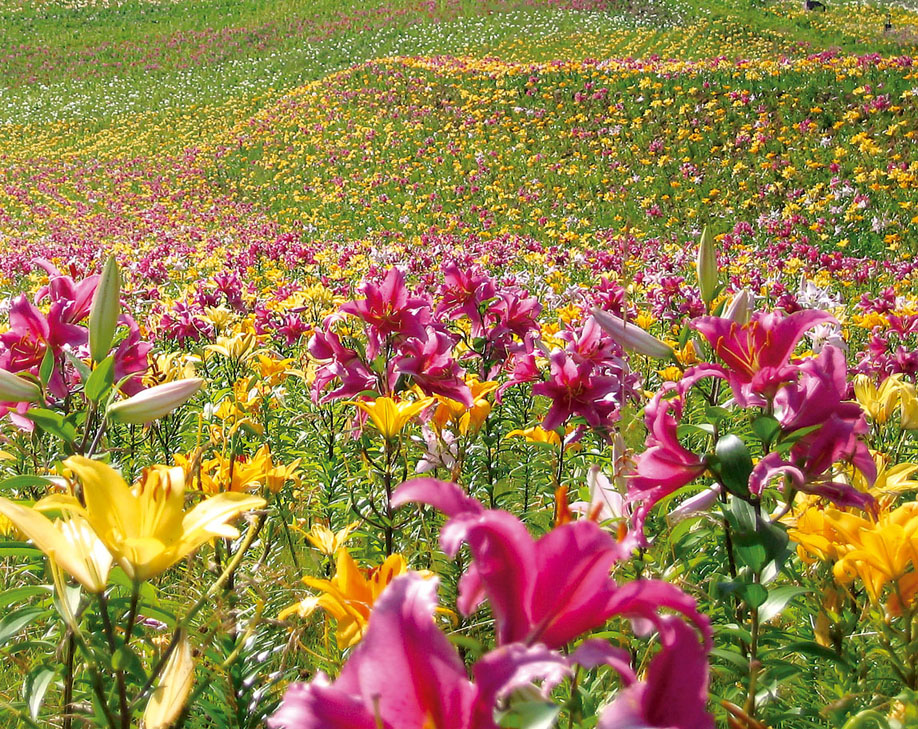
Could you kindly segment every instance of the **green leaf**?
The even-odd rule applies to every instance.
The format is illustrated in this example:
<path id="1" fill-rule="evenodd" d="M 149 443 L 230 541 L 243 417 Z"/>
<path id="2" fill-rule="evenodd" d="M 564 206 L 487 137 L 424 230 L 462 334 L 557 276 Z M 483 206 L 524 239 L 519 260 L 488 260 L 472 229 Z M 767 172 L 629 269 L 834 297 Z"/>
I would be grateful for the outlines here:
<path id="1" fill-rule="evenodd" d="M 72 443 L 76 438 L 76 430 L 72 423 L 66 422 L 63 416 L 58 413 L 48 409 L 42 408 L 31 408 L 25 413 L 25 417 L 31 420 L 40 428 L 44 431 L 68 443 Z"/>
<path id="2" fill-rule="evenodd" d="M 715 648 L 710 651 L 710 655 L 731 664 L 743 673 L 748 673 L 748 660 L 740 654 L 736 652 L 724 649 Z"/>
<path id="3" fill-rule="evenodd" d="M 677 426 L 677 437 L 681 438 L 698 433 L 709 436 L 713 436 L 716 431 L 714 425 L 707 423 L 698 424 L 682 423 Z"/>
<path id="4" fill-rule="evenodd" d="M 765 622 L 779 615 L 796 596 L 810 592 L 810 589 L 793 586 L 780 586 L 768 591 L 768 598 L 761 606 L 759 612 L 759 618 L 761 622 Z"/>
<path id="5" fill-rule="evenodd" d="M 717 406 L 707 406 L 705 409 L 705 418 L 712 421 L 718 421 L 723 420 L 731 416 L 731 411 L 725 408 Z"/>
<path id="6" fill-rule="evenodd" d="M 48 613 L 47 609 L 29 606 L 6 614 L 0 622 L 0 645 L 4 644 L 14 637 L 23 629 L 35 620 Z"/>
<path id="7" fill-rule="evenodd" d="M 541 701 L 524 701 L 513 705 L 510 709 L 500 715 L 498 724 L 502 727 L 511 727 L 515 729 L 551 729 L 555 724 L 560 708 L 554 704 Z"/>
<path id="8" fill-rule="evenodd" d="M 752 429 L 755 434 L 763 443 L 770 444 L 780 431 L 780 426 L 777 420 L 773 416 L 767 415 L 761 415 L 752 421 Z"/>
<path id="9" fill-rule="evenodd" d="M 48 688 L 56 675 L 56 671 L 50 667 L 44 666 L 36 670 L 30 677 L 27 683 L 27 688 L 25 692 L 24 698 L 28 705 L 30 714 L 33 720 L 37 720 L 39 712 Z"/>
<path id="10" fill-rule="evenodd" d="M 789 644 L 783 648 L 786 652 L 800 653 L 822 659 L 830 660 L 850 671 L 852 667 L 848 661 L 843 657 L 838 655 L 836 652 L 817 643 L 808 641 L 800 641 Z"/>
<path id="11" fill-rule="evenodd" d="M 751 608 L 759 608 L 765 603 L 768 597 L 768 592 L 766 588 L 757 583 L 745 584 L 742 590 L 743 598 L 747 605 Z"/>
<path id="12" fill-rule="evenodd" d="M 91 371 L 88 365 L 80 359 L 70 352 L 65 350 L 64 354 L 68 361 L 72 364 L 79 374 L 81 382 L 86 382 L 91 375 Z"/>
<path id="13" fill-rule="evenodd" d="M 0 608 L 39 596 L 48 597 L 48 587 L 34 585 L 21 587 L 12 588 L 0 593 Z"/>
<path id="14" fill-rule="evenodd" d="M 93 402 L 99 402 L 110 390 L 113 384 L 114 374 L 114 363 L 113 356 L 108 356 L 97 365 L 90 376 L 86 381 L 84 388 L 84 393 L 89 400 Z"/>
<path id="15" fill-rule="evenodd" d="M 30 474 L 25 474 L 7 478 L 0 482 L 0 491 L 6 492 L 17 491 L 21 489 L 36 486 L 42 486 L 53 485 L 53 481 L 46 477 Z"/>
<path id="16" fill-rule="evenodd" d="M 53 372 L 54 364 L 54 356 L 51 348 L 47 348 L 42 358 L 39 368 L 39 379 L 43 387 L 47 385 Z"/>
<path id="17" fill-rule="evenodd" d="M 715 455 L 718 465 L 720 478 L 723 485 L 729 492 L 746 498 L 749 494 L 749 478 L 753 468 L 752 458 L 744 442 L 737 435 L 729 434 L 720 438 L 715 447 Z"/>
<path id="18" fill-rule="evenodd" d="M 11 541 L 9 542 L 0 542 L 0 557 L 42 557 L 43 553 L 37 548 L 29 544 L 22 542 Z"/>

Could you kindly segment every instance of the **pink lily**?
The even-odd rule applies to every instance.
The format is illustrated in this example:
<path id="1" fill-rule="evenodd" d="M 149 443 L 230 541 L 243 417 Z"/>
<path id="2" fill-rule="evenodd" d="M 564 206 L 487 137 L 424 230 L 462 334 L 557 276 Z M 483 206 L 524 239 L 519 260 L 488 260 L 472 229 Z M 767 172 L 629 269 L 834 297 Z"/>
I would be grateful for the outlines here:
<path id="1" fill-rule="evenodd" d="M 742 407 L 762 405 L 774 395 L 780 385 L 794 378 L 797 369 L 790 364 L 790 358 L 797 344 L 806 331 L 819 324 L 828 322 L 837 323 L 832 315 L 819 310 L 802 310 L 787 316 L 780 312 L 754 314 L 748 324 L 741 325 L 729 318 L 707 316 L 695 319 L 690 325 L 704 337 L 727 368 L 727 378 L 737 403 Z"/>
<path id="2" fill-rule="evenodd" d="M 556 351 L 550 357 L 550 373 L 548 381 L 533 385 L 532 394 L 547 396 L 552 400 L 552 404 L 542 423 L 544 430 L 553 430 L 561 426 L 573 415 L 582 416 L 592 428 L 600 428 L 610 425 L 618 411 L 618 404 L 614 398 L 615 393 L 621 389 L 621 379 L 607 375 L 595 374 L 595 366 L 590 362 L 579 363 L 566 352 Z"/>
<path id="3" fill-rule="evenodd" d="M 440 395 L 457 401 L 470 408 L 473 404 L 471 392 L 462 375 L 462 371 L 452 355 L 453 342 L 448 334 L 431 326 L 423 330 L 419 336 L 407 339 L 399 348 L 399 355 L 393 364 L 396 376 L 403 374 L 410 375 L 413 381 L 428 395 Z"/>
<path id="4" fill-rule="evenodd" d="M 341 312 L 359 317 L 369 326 L 367 355 L 370 360 L 377 358 L 383 344 L 389 335 L 398 335 L 404 337 L 423 337 L 424 328 L 429 321 L 429 303 L 426 299 L 409 296 L 403 274 L 396 268 L 391 268 L 379 286 L 368 282 L 363 283 L 359 290 L 366 298 L 348 302 L 340 307 Z"/>
<path id="5" fill-rule="evenodd" d="M 840 506 L 855 506 L 869 509 L 873 502 L 873 498 L 847 484 L 829 481 L 826 475 L 835 463 L 847 460 L 859 469 L 870 484 L 876 479 L 876 465 L 861 437 L 869 429 L 862 410 L 856 403 L 844 401 L 847 389 L 846 365 L 843 353 L 835 347 L 825 346 L 817 358 L 810 359 L 801 364 L 797 381 L 783 386 L 774 397 L 774 412 L 783 433 L 790 434 L 805 428 L 819 427 L 800 438 L 786 456 L 774 451 L 757 463 L 750 478 L 750 489 L 758 495 L 767 484 L 780 477 L 787 477 L 794 489 L 824 496 Z"/>
<path id="6" fill-rule="evenodd" d="M 709 636 L 708 619 L 697 612 L 695 601 L 673 585 L 655 580 L 639 580 L 618 587 L 609 575 L 612 565 L 629 554 L 629 547 L 616 541 L 593 522 L 582 520 L 562 525 L 535 541 L 520 520 L 504 510 L 488 510 L 453 484 L 424 477 L 403 483 L 391 499 L 394 507 L 413 501 L 432 505 L 449 517 L 441 532 L 441 546 L 448 556 L 454 556 L 463 542 L 468 542 L 474 561 L 459 583 L 458 608 L 468 615 L 487 597 L 495 619 L 498 643 L 543 643 L 550 648 L 559 648 L 618 614 L 658 623 L 660 607 L 672 608 L 692 619 L 705 636 Z"/>
<path id="7" fill-rule="evenodd" d="M 496 296 L 496 289 L 493 280 L 486 274 L 480 273 L 472 269 L 461 270 L 455 263 L 448 263 L 443 269 L 445 282 L 440 291 L 440 301 L 433 315 L 438 318 L 444 314 L 453 320 L 465 316 L 471 321 L 471 333 L 473 337 L 482 336 L 484 325 L 481 309 L 482 304 Z"/>
<path id="8" fill-rule="evenodd" d="M 629 501 L 641 501 L 635 513 L 635 527 L 641 529 L 651 508 L 662 498 L 689 484 L 704 473 L 707 467 L 704 457 L 691 452 L 680 443 L 677 432 L 682 417 L 685 396 L 689 389 L 702 379 L 709 377 L 724 377 L 723 370 L 713 366 L 700 366 L 687 370 L 679 384 L 667 383 L 659 390 L 645 409 L 645 423 L 649 432 L 646 441 L 646 450 L 638 456 L 635 472 L 628 480 Z M 666 399 L 673 391 L 677 393 L 675 397 Z"/>
<path id="9" fill-rule="evenodd" d="M 71 276 L 64 275 L 51 263 L 43 259 L 35 259 L 34 263 L 45 270 L 49 277 L 49 284 L 39 289 L 35 296 L 35 302 L 40 303 L 47 295 L 54 302 L 60 302 L 64 304 L 64 310 L 61 319 L 68 323 L 79 323 L 89 314 L 94 296 L 100 277 L 96 274 L 88 276 L 77 283 Z"/>
<path id="10" fill-rule="evenodd" d="M 643 681 L 632 683 L 617 695 L 615 700 L 601 713 L 597 729 L 714 729 L 713 717 L 705 709 L 708 681 L 708 663 L 705 649 L 689 626 L 680 620 L 671 618 L 659 621 L 658 628 L 663 649 L 651 662 Z"/>
<path id="11" fill-rule="evenodd" d="M 332 328 L 339 315 L 333 314 L 325 319 L 322 332 L 317 332 L 309 342 L 309 353 L 321 362 L 316 372 L 313 387 L 313 400 L 318 401 L 320 393 L 336 379 L 340 381 L 341 385 L 321 398 L 322 403 L 339 398 L 353 397 L 366 390 L 375 390 L 378 386 L 376 379 L 355 350 L 345 346 Z"/>
<path id="12" fill-rule="evenodd" d="M 475 684 L 469 680 L 459 654 L 433 620 L 436 598 L 437 581 L 409 573 L 392 581 L 374 607 L 365 637 L 350 657 L 334 684 L 321 672 L 309 683 L 291 684 L 277 712 L 267 721 L 270 729 L 484 729 L 498 729 L 493 714 L 497 701 L 512 691 L 542 677 L 544 689 L 556 684 L 570 671 L 564 658 L 542 647 L 509 646 L 493 651 L 475 665 Z"/>

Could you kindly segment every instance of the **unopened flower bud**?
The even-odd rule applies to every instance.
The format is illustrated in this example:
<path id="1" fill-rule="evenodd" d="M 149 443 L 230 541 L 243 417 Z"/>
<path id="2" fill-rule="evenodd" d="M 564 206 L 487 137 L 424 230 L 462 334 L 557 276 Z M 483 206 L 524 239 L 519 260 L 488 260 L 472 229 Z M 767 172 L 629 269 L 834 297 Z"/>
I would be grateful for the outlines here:
<path id="1" fill-rule="evenodd" d="M 662 359 L 674 357 L 674 352 L 671 347 L 637 326 L 629 323 L 618 317 L 594 307 L 592 314 L 598 324 L 612 339 L 625 348 L 650 357 Z"/>
<path id="2" fill-rule="evenodd" d="M 40 387 L 35 383 L 25 378 L 10 372 L 6 370 L 0 369 L 0 402 L 38 402 L 42 399 Z"/>
<path id="3" fill-rule="evenodd" d="M 144 424 L 168 415 L 192 397 L 204 385 L 204 380 L 200 378 L 191 378 L 167 383 L 150 388 L 109 407 L 108 414 L 115 421 L 132 424 Z"/>
<path id="4" fill-rule="evenodd" d="M 748 323 L 750 319 L 750 313 L 751 295 L 748 290 L 744 289 L 735 294 L 730 304 L 724 313 L 724 317 L 733 321 L 742 326 Z"/>
<path id="5" fill-rule="evenodd" d="M 89 319 L 89 336 L 90 354 L 94 362 L 100 362 L 107 356 L 111 346 L 120 313 L 121 278 L 118 266 L 114 256 L 110 256 L 105 264 L 97 287 L 94 296 Z"/>
<path id="6" fill-rule="evenodd" d="M 715 297 L 718 280 L 717 259 L 713 243 L 713 236 L 710 235 L 706 226 L 702 233 L 698 248 L 696 263 L 696 271 L 702 300 L 709 306 Z"/>
<path id="7" fill-rule="evenodd" d="M 158 684 L 147 705 L 143 718 L 144 729 L 167 729 L 173 725 L 179 717 L 189 697 L 194 681 L 194 662 L 191 644 L 187 632 L 183 630 L 160 676 Z"/>

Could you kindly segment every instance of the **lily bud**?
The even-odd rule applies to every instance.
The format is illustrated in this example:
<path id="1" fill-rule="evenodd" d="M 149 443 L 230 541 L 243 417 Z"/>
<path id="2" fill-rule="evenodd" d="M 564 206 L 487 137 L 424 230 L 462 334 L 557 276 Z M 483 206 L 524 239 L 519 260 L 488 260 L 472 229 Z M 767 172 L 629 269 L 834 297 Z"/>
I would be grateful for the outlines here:
<path id="1" fill-rule="evenodd" d="M 191 378 L 167 383 L 150 388 L 109 407 L 108 414 L 115 421 L 131 424 L 144 424 L 168 415 L 192 397 L 204 385 L 204 380 L 200 378 Z"/>
<path id="2" fill-rule="evenodd" d="M 718 275 L 716 254 L 714 248 L 713 239 L 706 226 L 702 233 L 698 248 L 696 263 L 696 271 L 702 300 L 709 306 L 715 297 Z"/>
<path id="3" fill-rule="evenodd" d="M 179 717 L 191 691 L 194 681 L 194 663 L 192 649 L 187 632 L 183 630 L 178 638 L 178 642 L 168 660 L 159 679 L 158 684 L 147 705 L 143 718 L 143 726 L 147 729 L 168 729 Z"/>
<path id="4" fill-rule="evenodd" d="M 724 317 L 733 321 L 742 326 L 750 322 L 750 311 L 751 295 L 748 290 L 744 289 L 735 294 L 730 304 L 724 313 Z"/>
<path id="5" fill-rule="evenodd" d="M 646 356 L 661 359 L 671 358 L 675 355 L 671 347 L 637 326 L 629 323 L 618 317 L 594 307 L 592 314 L 597 324 L 619 344 L 625 348 Z"/>
<path id="6" fill-rule="evenodd" d="M 107 356 L 111 346 L 120 313 L 121 278 L 118 266 L 114 256 L 110 256 L 105 264 L 97 287 L 94 296 L 89 319 L 89 341 L 91 358 L 95 362 L 100 362 Z"/>
<path id="7" fill-rule="evenodd" d="M 40 402 L 42 398 L 40 387 L 33 382 L 23 377 L 17 375 L 6 370 L 0 369 L 0 402 Z"/>

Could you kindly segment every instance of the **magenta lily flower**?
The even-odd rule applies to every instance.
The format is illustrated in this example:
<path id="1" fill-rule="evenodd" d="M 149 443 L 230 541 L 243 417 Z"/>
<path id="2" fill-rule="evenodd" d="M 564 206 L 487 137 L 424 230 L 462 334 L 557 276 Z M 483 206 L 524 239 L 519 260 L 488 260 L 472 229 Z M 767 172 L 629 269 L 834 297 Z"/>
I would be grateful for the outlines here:
<path id="1" fill-rule="evenodd" d="M 691 452 L 681 444 L 678 438 L 678 427 L 681 421 L 686 393 L 700 380 L 709 377 L 724 377 L 723 370 L 714 366 L 700 366 L 687 370 L 679 384 L 667 383 L 657 393 L 645 409 L 645 423 L 649 432 L 646 441 L 646 450 L 638 456 L 635 472 L 628 478 L 628 491 L 629 501 L 639 501 L 640 505 L 635 512 L 635 526 L 641 531 L 649 511 L 662 498 L 689 484 L 704 473 L 707 467 L 704 457 Z M 673 391 L 677 393 L 675 397 L 667 398 Z"/>
<path id="2" fill-rule="evenodd" d="M 389 335 L 397 335 L 403 337 L 423 337 L 425 327 L 429 322 L 429 301 L 423 298 L 409 296 L 403 274 L 396 268 L 392 268 L 387 273 L 382 283 L 378 286 L 369 282 L 363 283 L 359 290 L 366 298 L 348 302 L 340 307 L 341 312 L 359 317 L 369 326 L 367 355 L 370 360 L 377 358 L 383 344 Z"/>
<path id="3" fill-rule="evenodd" d="M 617 695 L 614 701 L 601 714 L 597 729 L 714 729 L 714 720 L 706 708 L 708 677 L 708 663 L 705 649 L 689 626 L 680 620 L 670 618 L 659 622 L 658 629 L 663 649 L 651 662 L 643 681 L 633 682 Z"/>
<path id="4" fill-rule="evenodd" d="M 448 263 L 443 269 L 445 282 L 439 294 L 440 301 L 434 313 L 435 318 L 447 314 L 452 321 L 465 315 L 471 322 L 471 333 L 473 337 L 483 336 L 484 323 L 480 306 L 497 295 L 496 288 L 492 279 L 486 274 L 477 272 L 473 269 L 460 270 L 456 263 Z"/>
<path id="5" fill-rule="evenodd" d="M 452 355 L 453 341 L 448 334 L 431 326 L 422 331 L 420 336 L 407 339 L 399 349 L 399 354 L 393 368 L 396 376 L 403 374 L 410 375 L 413 381 L 428 395 L 440 395 L 457 401 L 468 407 L 474 405 L 471 392 L 463 377 L 463 372 Z"/>
<path id="6" fill-rule="evenodd" d="M 690 325 L 704 337 L 727 368 L 727 378 L 737 403 L 742 407 L 765 404 L 765 400 L 772 398 L 780 385 L 794 378 L 797 369 L 790 364 L 790 357 L 806 331 L 822 323 L 837 323 L 833 316 L 820 310 L 802 310 L 787 316 L 780 312 L 754 315 L 748 324 L 741 325 L 729 318 L 705 316 L 694 320 Z"/>
<path id="7" fill-rule="evenodd" d="M 783 433 L 790 434 L 805 428 L 819 427 L 800 438 L 786 455 L 776 452 L 769 454 L 756 465 L 750 478 L 750 489 L 758 495 L 767 484 L 779 478 L 786 478 L 792 487 L 798 490 L 823 496 L 840 506 L 856 506 L 863 509 L 871 507 L 873 500 L 870 495 L 859 491 L 848 484 L 831 481 L 829 475 L 834 464 L 845 461 L 852 463 L 871 484 L 876 479 L 876 465 L 861 437 L 867 432 L 868 426 L 860 406 L 844 400 L 847 390 L 846 365 L 843 353 L 835 347 L 825 346 L 818 357 L 807 360 L 798 367 L 798 380 L 782 387 L 774 397 L 774 412 Z"/>
<path id="8" fill-rule="evenodd" d="M 437 581 L 410 574 L 395 578 L 375 604 L 363 642 L 355 649 L 334 684 L 321 672 L 309 683 L 292 683 L 276 713 L 267 721 L 270 729 L 473 729 L 498 729 L 492 713 L 498 700 L 519 687 L 543 678 L 543 689 L 555 685 L 570 671 L 565 658 L 542 647 L 510 646 L 491 652 L 475 665 L 475 683 L 470 681 L 458 652 L 434 623 Z"/>
<path id="9" fill-rule="evenodd" d="M 542 423 L 544 430 L 553 430 L 561 426 L 573 415 L 581 415 L 592 428 L 601 428 L 610 425 L 619 411 L 615 396 L 621 389 L 621 379 L 612 376 L 595 373 L 595 367 L 592 362 L 578 362 L 566 352 L 556 351 L 550 357 L 550 372 L 548 380 L 533 386 L 533 394 L 547 396 L 552 400 L 552 404 Z"/>
<path id="10" fill-rule="evenodd" d="M 325 395 L 320 401 L 324 402 L 345 397 L 353 397 L 364 391 L 377 389 L 378 385 L 375 377 L 354 349 L 344 346 L 339 337 L 333 330 L 334 321 L 341 315 L 333 314 L 325 319 L 322 332 L 317 332 L 309 342 L 309 353 L 321 362 L 316 372 L 313 387 L 313 399 L 318 401 L 320 393 L 330 384 L 336 380 L 340 381 L 340 386 Z"/>
<path id="11" fill-rule="evenodd" d="M 655 580 L 639 580 L 619 587 L 609 576 L 612 565 L 629 554 L 629 547 L 616 541 L 592 521 L 582 520 L 562 525 L 535 541 L 520 520 L 504 510 L 488 510 L 454 484 L 422 477 L 402 484 L 392 498 L 393 507 L 416 501 L 434 506 L 449 517 L 441 532 L 441 546 L 448 556 L 454 556 L 463 542 L 469 544 L 474 561 L 459 583 L 458 607 L 465 614 L 471 614 L 486 597 L 495 619 L 498 643 L 543 643 L 550 648 L 560 648 L 580 635 L 604 624 L 610 617 L 618 615 L 659 623 L 659 608 L 673 609 L 692 619 L 705 636 L 709 636 L 708 619 L 697 612 L 695 601 L 673 585 Z"/>
<path id="12" fill-rule="evenodd" d="M 34 302 L 39 303 L 47 296 L 53 302 L 60 302 L 64 305 L 61 320 L 67 323 L 79 323 L 89 314 L 96 289 L 100 278 L 98 274 L 88 276 L 77 283 L 71 276 L 64 275 L 51 263 L 43 259 L 35 259 L 34 263 L 45 270 L 49 277 L 49 283 L 37 291 Z"/>

